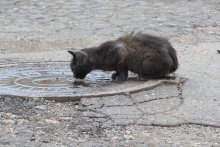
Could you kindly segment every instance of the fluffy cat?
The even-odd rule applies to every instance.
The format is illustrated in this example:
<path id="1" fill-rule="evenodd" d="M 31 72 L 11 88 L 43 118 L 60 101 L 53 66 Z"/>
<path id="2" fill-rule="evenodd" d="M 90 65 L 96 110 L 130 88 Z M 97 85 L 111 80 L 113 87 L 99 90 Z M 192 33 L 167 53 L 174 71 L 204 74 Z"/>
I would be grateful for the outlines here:
<path id="1" fill-rule="evenodd" d="M 171 45 L 167 39 L 146 34 L 140 33 L 135 34 L 131 33 L 130 35 L 126 35 L 119 38 L 115 40 L 106 42 L 97 47 L 88 48 L 82 49 L 79 51 L 68 51 L 73 57 L 70 64 L 71 69 L 75 78 L 84 79 L 87 74 L 93 70 L 98 69 L 106 71 L 116 71 L 112 76 L 113 80 L 123 81 L 127 80 L 128 76 L 128 71 L 138 74 L 139 77 L 143 77 L 147 79 L 156 78 L 162 78 L 167 76 L 171 73 L 177 70 L 178 66 L 178 61 L 175 49 Z"/>

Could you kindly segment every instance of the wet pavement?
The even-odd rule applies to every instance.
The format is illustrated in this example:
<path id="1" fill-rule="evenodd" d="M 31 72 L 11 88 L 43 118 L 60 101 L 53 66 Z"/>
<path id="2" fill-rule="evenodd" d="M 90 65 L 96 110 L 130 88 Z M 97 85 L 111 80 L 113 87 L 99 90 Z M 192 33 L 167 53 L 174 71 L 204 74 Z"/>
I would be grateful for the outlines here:
<path id="1" fill-rule="evenodd" d="M 1 77 L 0 84 L 1 89 L 0 90 L 0 95 L 10 95 L 32 97 L 55 97 L 70 96 L 76 93 L 90 93 L 95 91 L 102 90 L 101 86 L 109 84 L 111 81 L 111 73 L 104 73 L 100 71 L 95 71 L 89 74 L 85 80 L 89 82 L 79 85 L 75 85 L 73 75 L 71 69 L 70 71 L 69 63 L 58 63 L 54 62 L 52 63 L 48 63 L 40 64 L 34 63 L 16 64 L 16 66 L 10 65 L 12 66 L 3 67 L 1 68 L 0 77 Z"/>
<path id="2" fill-rule="evenodd" d="M 14 88 L 9 93 L 19 94 L 21 97 L 5 95 L 0 97 L 0 146 L 220 146 L 220 78 L 219 74 L 220 68 L 220 58 L 218 52 L 220 45 L 219 41 L 220 37 L 220 4 L 218 0 L 206 1 L 201 0 L 195 1 L 184 1 L 178 2 L 173 0 L 157 1 L 119 1 L 115 2 L 109 1 L 79 1 L 59 0 L 55 1 L 47 0 L 39 2 L 34 0 L 28 1 L 11 1 L 1 0 L 0 5 L 0 78 L 1 92 L 8 92 L 1 87 Z M 65 93 L 65 90 L 73 92 L 88 92 L 97 90 L 102 92 L 109 88 L 120 90 L 131 84 L 144 84 L 134 80 L 128 84 L 115 84 L 109 82 L 110 73 L 94 74 L 87 79 L 91 83 L 92 87 L 69 88 L 69 84 L 72 80 L 70 71 L 67 64 L 72 57 L 66 52 L 71 48 L 77 50 L 81 48 L 97 45 L 102 42 L 129 33 L 134 30 L 146 32 L 161 36 L 168 37 L 178 53 L 180 67 L 176 73 L 188 80 L 182 84 L 161 84 L 152 89 L 145 90 L 135 93 L 100 97 L 82 98 L 76 102 L 60 103 L 32 97 L 21 96 L 23 94 L 35 94 L 32 90 L 42 90 L 48 94 L 56 89 L 56 95 Z M 50 88 L 46 92 L 45 87 Z M 100 78 L 106 80 L 98 80 Z"/>

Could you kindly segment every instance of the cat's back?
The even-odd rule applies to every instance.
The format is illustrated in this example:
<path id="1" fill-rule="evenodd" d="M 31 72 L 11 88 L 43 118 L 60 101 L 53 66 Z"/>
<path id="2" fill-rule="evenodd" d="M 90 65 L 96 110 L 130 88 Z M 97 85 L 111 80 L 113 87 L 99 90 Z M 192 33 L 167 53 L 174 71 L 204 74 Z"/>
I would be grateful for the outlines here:
<path id="1" fill-rule="evenodd" d="M 124 43 L 128 49 L 130 48 L 132 50 L 131 48 L 133 48 L 133 50 L 140 51 L 144 49 L 144 48 L 148 50 L 162 50 L 166 46 L 170 46 L 170 45 L 169 41 L 165 38 L 155 36 L 147 34 L 139 33 L 135 34 L 132 34 L 124 36 L 118 39 L 119 43 L 120 41 Z"/>

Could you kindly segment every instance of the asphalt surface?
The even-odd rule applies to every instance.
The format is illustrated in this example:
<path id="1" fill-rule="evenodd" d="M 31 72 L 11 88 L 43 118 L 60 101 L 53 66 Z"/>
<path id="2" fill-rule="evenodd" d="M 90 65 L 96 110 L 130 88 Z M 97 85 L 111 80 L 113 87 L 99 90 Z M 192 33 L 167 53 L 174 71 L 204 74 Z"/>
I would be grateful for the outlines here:
<path id="1" fill-rule="evenodd" d="M 122 96 L 117 95 L 99 98 L 83 98 L 77 102 L 60 103 L 39 99 L 23 97 L 5 96 L 0 96 L 0 146 L 220 146 L 220 60 L 220 56 L 217 52 L 220 46 L 220 2 L 216 0 L 207 1 L 201 0 L 194 1 L 186 0 L 179 2 L 172 0 L 158 1 L 104 1 L 98 0 L 94 1 L 46 0 L 40 2 L 36 0 L 13 1 L 0 0 L 0 65 L 2 66 L 16 63 L 49 61 L 68 62 L 71 57 L 66 51 L 71 48 L 75 50 L 96 45 L 100 43 L 134 31 L 140 31 L 169 38 L 174 47 L 177 51 L 180 64 L 176 74 L 187 79 L 184 84 L 174 85 L 162 85 L 150 90 Z"/>

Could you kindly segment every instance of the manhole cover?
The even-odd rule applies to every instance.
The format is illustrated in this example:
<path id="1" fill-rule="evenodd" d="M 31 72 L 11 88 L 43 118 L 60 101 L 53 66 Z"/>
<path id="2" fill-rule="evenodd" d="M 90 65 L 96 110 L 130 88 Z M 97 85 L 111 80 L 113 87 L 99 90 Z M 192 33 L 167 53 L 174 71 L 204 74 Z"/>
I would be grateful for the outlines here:
<path id="1" fill-rule="evenodd" d="M 90 84 L 86 86 L 75 86 L 71 83 L 73 83 L 73 77 L 68 64 L 56 63 L 50 64 L 30 64 L 11 66 L 2 68 L 0 74 L 0 94 L 6 94 L 22 96 L 31 96 L 35 97 L 46 96 L 61 96 L 70 95 L 76 93 L 87 93 L 93 91 L 92 87 L 96 87 L 99 85 L 96 83 L 105 84 L 110 83 L 110 73 L 104 73 L 100 71 L 95 71 L 90 74 L 86 77 L 86 80 L 90 81 Z"/>
<path id="2" fill-rule="evenodd" d="M 0 95 L 11 95 L 15 96 L 36 97 L 41 97 L 54 100 L 61 101 L 69 101 L 70 98 L 71 101 L 80 97 L 94 97 L 120 94 L 129 91 L 137 91 L 141 89 L 150 87 L 154 87 L 161 83 L 161 81 L 151 81 L 145 82 L 143 81 L 131 80 L 121 83 L 116 83 L 111 81 L 111 76 L 112 72 L 94 71 L 87 75 L 86 80 L 88 83 L 84 85 L 74 85 L 73 80 L 72 73 L 69 67 L 69 63 L 52 62 L 54 63 L 45 63 L 40 64 L 34 63 L 11 65 L 6 66 L 6 65 L 0 67 L 1 68 L 0 75 Z M 130 77 L 135 75 L 129 74 Z"/>
<path id="3" fill-rule="evenodd" d="M 65 63 L 58 63 L 54 62 L 49 64 L 36 64 L 32 63 L 19 65 L 13 65 L 1 67 L 0 76 L 0 95 L 14 95 L 18 96 L 39 97 L 58 97 L 73 96 L 77 94 L 82 94 L 95 93 L 112 90 L 116 90 L 138 84 L 135 82 L 132 83 L 131 81 L 129 85 L 123 84 L 113 83 L 111 80 L 111 72 L 94 71 L 87 75 L 86 79 L 89 83 L 85 85 L 79 85 L 77 86 L 73 85 L 73 79 L 71 70 L 69 68 L 69 64 Z"/>

